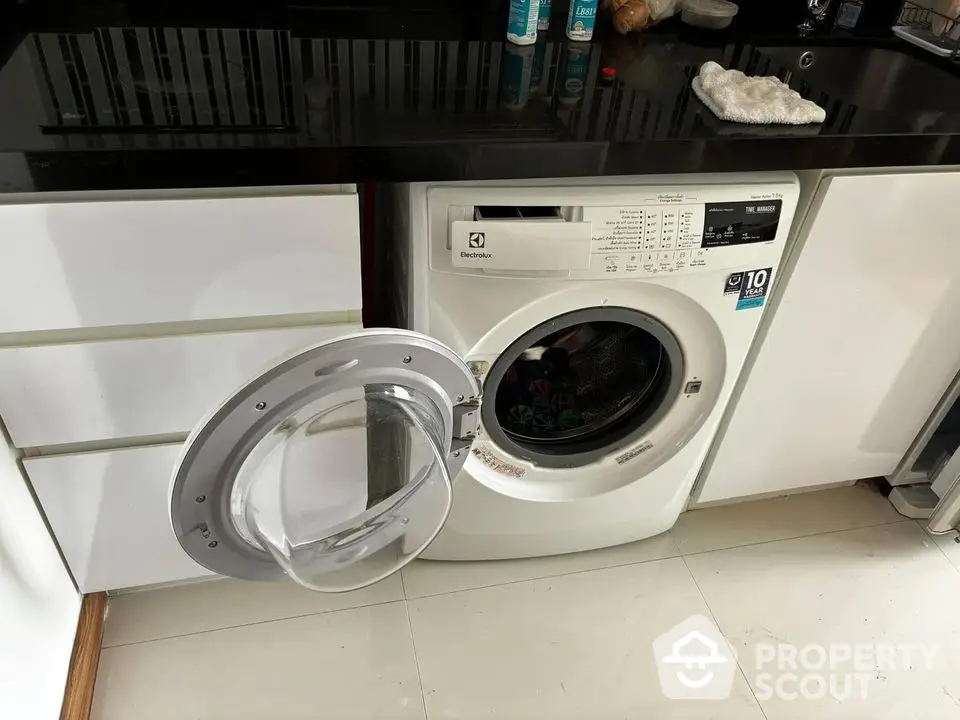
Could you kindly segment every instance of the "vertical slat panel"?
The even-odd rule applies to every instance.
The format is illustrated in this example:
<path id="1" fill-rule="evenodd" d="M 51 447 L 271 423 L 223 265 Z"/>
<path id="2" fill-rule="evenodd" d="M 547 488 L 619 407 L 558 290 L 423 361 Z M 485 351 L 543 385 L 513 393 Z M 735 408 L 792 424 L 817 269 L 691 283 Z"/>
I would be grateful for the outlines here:
<path id="1" fill-rule="evenodd" d="M 272 125 L 281 125 L 283 121 L 279 91 L 279 85 L 280 73 L 277 65 L 275 35 L 273 31 L 257 31 L 255 38 L 258 44 L 261 73 L 261 88 L 264 98 L 265 120 Z"/>

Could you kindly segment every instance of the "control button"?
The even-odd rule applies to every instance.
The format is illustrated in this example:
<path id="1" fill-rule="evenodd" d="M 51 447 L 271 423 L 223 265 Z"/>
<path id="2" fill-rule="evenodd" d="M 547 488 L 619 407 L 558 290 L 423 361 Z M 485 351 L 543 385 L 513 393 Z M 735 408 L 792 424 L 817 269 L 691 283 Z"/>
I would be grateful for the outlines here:
<path id="1" fill-rule="evenodd" d="M 658 253 L 658 261 L 661 265 L 666 264 L 673 264 L 675 260 L 676 252 L 670 251 L 664 252 L 662 251 Z"/>
<path id="2" fill-rule="evenodd" d="M 657 252 L 645 252 L 643 255 L 642 262 L 646 265 L 653 265 L 657 260 Z"/>
<path id="3" fill-rule="evenodd" d="M 700 392 L 702 385 L 702 381 L 697 380 L 695 381 L 691 381 L 686 383 L 684 390 L 684 394 L 695 394 Z"/>

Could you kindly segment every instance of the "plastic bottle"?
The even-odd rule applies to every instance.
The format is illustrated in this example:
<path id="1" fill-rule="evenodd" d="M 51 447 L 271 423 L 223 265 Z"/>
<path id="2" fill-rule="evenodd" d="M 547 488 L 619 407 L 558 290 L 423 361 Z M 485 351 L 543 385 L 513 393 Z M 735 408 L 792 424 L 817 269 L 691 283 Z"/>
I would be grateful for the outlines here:
<path id="1" fill-rule="evenodd" d="M 510 0 L 510 6 L 507 31 L 507 41 L 517 45 L 531 45 L 536 43 L 539 12 L 539 0 Z"/>
<path id="2" fill-rule="evenodd" d="M 539 0 L 538 30 L 542 31 L 549 29 L 550 19 L 552 8 L 552 0 Z"/>
<path id="3" fill-rule="evenodd" d="M 501 64 L 501 101 L 504 108 L 508 110 L 517 111 L 523 109 L 529 101 L 531 90 L 534 57 L 536 50 L 534 46 L 515 46 L 506 43 Z"/>
<path id="4" fill-rule="evenodd" d="M 546 44 L 544 36 L 540 36 L 536 45 L 531 74 L 531 93 L 536 93 L 542 91 L 543 74 L 545 59 Z"/>
<path id="5" fill-rule="evenodd" d="M 589 41 L 592 37 L 595 23 L 598 0 L 571 0 L 565 35 L 572 41 Z"/>
<path id="6" fill-rule="evenodd" d="M 558 84 L 557 96 L 560 104 L 569 109 L 575 108 L 581 101 L 585 92 L 585 83 L 589 70 L 591 46 L 570 42 L 565 44 Z"/>

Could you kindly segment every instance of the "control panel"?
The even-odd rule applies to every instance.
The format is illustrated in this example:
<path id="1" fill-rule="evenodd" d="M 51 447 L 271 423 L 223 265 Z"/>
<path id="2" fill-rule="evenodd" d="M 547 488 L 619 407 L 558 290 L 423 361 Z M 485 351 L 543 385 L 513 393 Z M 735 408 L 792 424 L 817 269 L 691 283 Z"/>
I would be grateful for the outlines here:
<path id="1" fill-rule="evenodd" d="M 718 271 L 739 266 L 765 267 L 771 252 L 780 252 L 772 246 L 785 243 L 796 195 L 794 178 L 775 176 L 776 181 L 762 184 L 646 185 L 605 187 L 600 179 L 595 187 L 563 186 L 433 188 L 429 194 L 431 270 L 511 276 L 565 277 L 571 279 L 637 278 Z"/>
<path id="2" fill-rule="evenodd" d="M 717 252 L 728 246 L 769 242 L 775 239 L 783 201 L 774 199 L 765 201 L 704 203 L 693 205 L 654 205 L 623 207 L 583 207 L 583 221 L 592 224 L 589 276 L 606 275 L 645 276 L 688 271 L 711 266 Z M 724 259 L 715 258 L 725 265 Z"/>

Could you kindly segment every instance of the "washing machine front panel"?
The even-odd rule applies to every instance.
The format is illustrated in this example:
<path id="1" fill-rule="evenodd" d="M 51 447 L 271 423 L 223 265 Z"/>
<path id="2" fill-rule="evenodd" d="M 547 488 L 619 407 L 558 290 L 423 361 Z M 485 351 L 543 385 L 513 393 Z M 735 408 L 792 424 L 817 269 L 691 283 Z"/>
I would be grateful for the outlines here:
<path id="1" fill-rule="evenodd" d="M 236 391 L 198 425 L 186 442 L 172 477 L 170 496 L 171 524 L 182 547 L 198 563 L 219 574 L 250 579 L 290 578 L 311 589 L 336 592 L 359 588 L 382 579 L 415 558 L 432 541 L 446 520 L 452 502 L 452 479 L 460 470 L 477 429 L 479 387 L 465 364 L 451 349 L 424 335 L 400 330 L 370 330 L 307 348 L 271 367 Z"/>
<path id="2" fill-rule="evenodd" d="M 633 483 L 667 462 L 694 437 L 713 410 L 727 379 L 726 352 L 719 326 L 699 304 L 672 289 L 654 284 L 612 283 L 582 283 L 523 305 L 497 324 L 465 356 L 484 388 L 480 433 L 465 466 L 470 475 L 503 495 L 533 501 L 568 501 L 600 495 Z M 581 344 L 562 363 L 579 364 L 578 351 L 587 355 L 583 368 L 566 376 L 531 377 L 524 366 L 537 375 L 544 362 L 528 356 L 531 347 L 536 352 L 556 352 L 570 341 Z M 569 423 L 570 434 L 562 421 L 564 409 L 585 413 L 598 410 L 582 401 L 596 393 L 602 416 L 591 422 Z M 595 376 L 624 370 L 615 366 L 623 362 L 631 363 L 625 374 L 637 374 L 637 385 Z M 580 394 L 581 406 L 572 398 L 569 407 L 557 403 L 567 381 L 577 386 L 572 394 Z M 619 386 L 626 388 L 623 402 L 608 410 L 608 394 Z M 650 358 L 636 355 L 658 347 L 661 355 L 659 373 Z M 629 344 L 626 353 L 609 346 L 612 328 L 615 342 Z M 533 427 L 535 417 L 549 415 L 539 429 L 552 431 L 537 433 Z M 591 355 L 620 352 L 623 357 L 591 359 Z M 530 428 L 520 423 L 519 409 L 526 409 Z M 549 349 L 543 346 L 544 339 L 553 343 Z M 530 384 L 545 385 L 531 391 Z"/>

